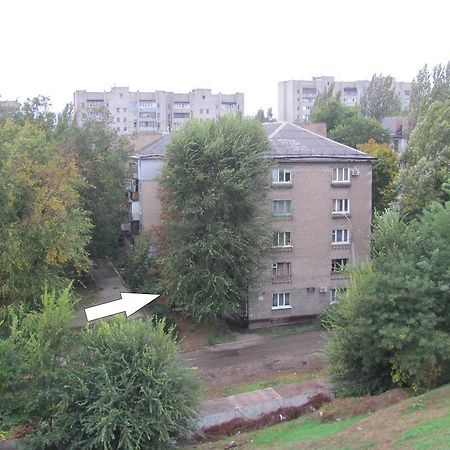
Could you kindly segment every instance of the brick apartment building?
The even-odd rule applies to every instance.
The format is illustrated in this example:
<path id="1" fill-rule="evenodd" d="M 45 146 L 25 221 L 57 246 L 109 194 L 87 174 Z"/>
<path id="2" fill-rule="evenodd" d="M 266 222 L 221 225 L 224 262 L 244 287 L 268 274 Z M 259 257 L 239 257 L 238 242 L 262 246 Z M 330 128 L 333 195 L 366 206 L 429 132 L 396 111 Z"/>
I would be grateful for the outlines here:
<path id="1" fill-rule="evenodd" d="M 321 313 L 327 305 L 335 301 L 347 281 L 342 269 L 348 264 L 357 264 L 369 260 L 370 251 L 372 157 L 362 152 L 346 146 L 287 122 L 263 124 L 271 145 L 271 158 L 275 165 L 271 174 L 272 180 L 267 207 L 272 219 L 273 233 L 273 245 L 271 253 L 266 262 L 266 272 L 263 283 L 249 290 L 248 315 L 250 328 L 301 318 L 313 317 Z M 158 137 L 156 141 L 136 152 L 133 158 L 134 172 L 133 191 L 130 202 L 131 220 L 131 231 L 137 233 L 158 225 L 161 208 L 157 196 L 158 178 L 164 163 L 165 149 L 170 140 L 170 133 Z"/>

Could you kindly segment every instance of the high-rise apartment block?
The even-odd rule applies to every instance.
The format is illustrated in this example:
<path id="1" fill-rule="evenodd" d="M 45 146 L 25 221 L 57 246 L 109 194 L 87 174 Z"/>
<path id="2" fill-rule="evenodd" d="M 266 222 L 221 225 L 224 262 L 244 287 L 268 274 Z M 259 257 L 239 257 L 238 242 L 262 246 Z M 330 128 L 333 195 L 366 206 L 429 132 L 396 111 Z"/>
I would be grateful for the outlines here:
<path id="1" fill-rule="evenodd" d="M 90 92 L 83 90 L 76 91 L 74 95 L 74 105 L 76 118 L 79 124 L 88 119 L 96 119 L 102 117 L 103 112 L 108 112 L 111 120 L 111 126 L 121 134 L 146 133 L 157 133 L 175 130 L 181 127 L 189 118 L 197 118 L 201 120 L 207 120 L 216 119 L 226 114 L 230 114 L 244 116 L 244 93 L 224 94 L 213 94 L 210 89 L 196 89 L 188 93 L 176 93 L 163 91 L 145 92 L 131 92 L 128 87 L 114 87 L 108 92 Z"/>
<path id="2" fill-rule="evenodd" d="M 334 77 L 330 76 L 323 76 L 321 77 L 315 77 L 311 80 L 291 80 L 278 83 L 278 112 L 279 120 L 298 123 L 303 122 L 309 122 L 312 108 L 317 95 L 324 92 L 332 86 L 334 94 L 340 93 L 341 103 L 348 106 L 357 106 L 360 102 L 361 96 L 370 83 L 368 80 L 352 81 L 335 81 Z M 402 109 L 407 109 L 409 105 L 410 94 L 411 90 L 411 83 L 407 82 L 400 82 L 394 81 L 395 90 L 399 98 Z"/>

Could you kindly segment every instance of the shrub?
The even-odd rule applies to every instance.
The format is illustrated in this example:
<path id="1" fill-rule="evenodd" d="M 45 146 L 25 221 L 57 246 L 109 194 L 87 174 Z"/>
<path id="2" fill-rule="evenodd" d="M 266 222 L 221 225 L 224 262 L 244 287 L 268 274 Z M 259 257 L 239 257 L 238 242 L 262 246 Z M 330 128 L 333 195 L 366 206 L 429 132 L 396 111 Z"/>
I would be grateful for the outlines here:
<path id="1" fill-rule="evenodd" d="M 155 323 L 121 318 L 117 318 L 110 322 L 99 324 L 83 332 L 81 350 L 69 361 L 65 372 L 64 383 L 54 425 L 59 435 L 57 445 L 65 449 L 159 449 L 187 430 L 196 412 L 199 384 L 192 370 L 179 367 L 177 363 L 178 348 L 173 336 L 164 333 L 164 320 Z"/>

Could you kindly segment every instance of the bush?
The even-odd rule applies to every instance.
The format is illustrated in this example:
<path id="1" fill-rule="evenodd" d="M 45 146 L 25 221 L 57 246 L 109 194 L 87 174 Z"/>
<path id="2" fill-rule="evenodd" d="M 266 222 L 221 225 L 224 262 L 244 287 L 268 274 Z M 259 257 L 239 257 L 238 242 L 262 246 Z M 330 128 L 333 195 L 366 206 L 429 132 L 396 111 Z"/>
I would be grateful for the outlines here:
<path id="1" fill-rule="evenodd" d="M 158 449 L 170 443 L 173 439 L 187 430 L 196 412 L 199 384 L 192 370 L 179 367 L 177 363 L 178 347 L 173 337 L 164 332 L 164 320 L 154 323 L 122 318 L 117 318 L 111 322 L 99 324 L 83 332 L 81 350 L 69 361 L 65 371 L 64 386 L 55 417 L 54 428 L 58 430 L 57 445 L 65 449 L 133 449 L 145 448 Z"/>

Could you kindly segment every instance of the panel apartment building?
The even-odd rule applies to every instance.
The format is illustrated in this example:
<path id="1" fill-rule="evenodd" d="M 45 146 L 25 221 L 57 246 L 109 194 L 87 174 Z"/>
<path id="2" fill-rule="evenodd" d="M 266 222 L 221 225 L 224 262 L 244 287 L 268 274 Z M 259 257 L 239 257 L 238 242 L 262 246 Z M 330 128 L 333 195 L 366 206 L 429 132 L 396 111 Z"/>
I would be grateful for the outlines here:
<path id="1" fill-rule="evenodd" d="M 197 118 L 201 120 L 215 119 L 227 114 L 244 116 L 244 93 L 222 94 L 213 94 L 210 89 L 196 89 L 188 93 L 176 93 L 164 91 L 144 92 L 131 92 L 128 87 L 114 87 L 108 92 L 90 92 L 83 90 L 79 90 L 74 93 L 74 108 L 77 121 L 80 125 L 86 119 L 97 119 L 101 117 L 103 112 L 107 111 L 112 121 L 111 126 L 121 134 L 148 133 L 160 133 L 175 130 L 183 126 L 186 121 L 191 118 Z"/>
<path id="2" fill-rule="evenodd" d="M 272 180 L 271 187 L 267 197 L 267 210 L 270 215 L 273 229 L 273 246 L 270 255 L 265 262 L 266 272 L 261 285 L 249 290 L 248 318 L 252 328 L 318 315 L 331 303 L 337 300 L 340 290 L 345 287 L 347 280 L 342 270 L 348 264 L 358 264 L 369 260 L 370 250 L 372 164 L 373 158 L 362 152 L 338 143 L 290 123 L 268 123 L 263 125 L 271 145 L 270 157 L 275 165 L 270 175 Z M 134 175 L 130 197 L 130 231 L 134 233 L 150 230 L 159 224 L 161 207 L 157 196 L 159 175 L 163 167 L 166 147 L 170 141 L 170 133 L 162 135 L 154 142 L 138 151 L 133 157 Z"/>
<path id="3" fill-rule="evenodd" d="M 279 120 L 296 123 L 309 122 L 312 107 L 318 94 L 324 92 L 332 85 L 334 85 L 334 95 L 340 93 L 341 103 L 348 106 L 355 106 L 359 104 L 362 94 L 371 82 L 367 80 L 353 81 L 335 81 L 334 77 L 330 76 L 322 76 L 320 77 L 315 77 L 311 80 L 295 80 L 283 81 L 278 83 L 278 110 Z M 402 109 L 407 109 L 409 105 L 411 89 L 411 83 L 407 82 L 399 82 L 395 81 L 395 90 L 400 100 Z"/>

